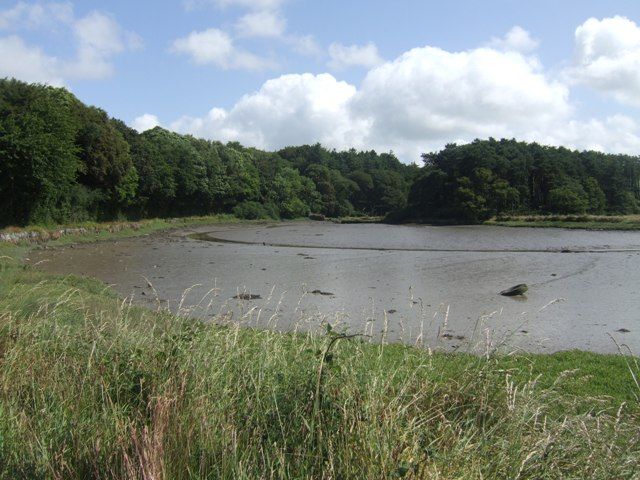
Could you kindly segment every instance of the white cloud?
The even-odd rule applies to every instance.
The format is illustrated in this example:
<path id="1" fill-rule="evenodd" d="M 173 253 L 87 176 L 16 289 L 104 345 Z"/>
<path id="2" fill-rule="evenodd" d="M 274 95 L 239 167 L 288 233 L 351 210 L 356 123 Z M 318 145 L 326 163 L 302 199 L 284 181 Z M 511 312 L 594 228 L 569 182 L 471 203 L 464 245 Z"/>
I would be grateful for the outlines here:
<path id="1" fill-rule="evenodd" d="M 260 11 L 251 12 L 241 17 L 236 24 L 236 28 L 240 36 L 245 37 L 281 37 L 286 29 L 286 21 L 278 12 L 264 10 Z"/>
<path id="2" fill-rule="evenodd" d="M 483 48 L 462 52 L 448 52 L 431 46 L 408 51 L 392 62 L 387 62 L 370 70 L 359 89 L 328 74 L 285 75 L 265 83 L 258 92 L 243 97 L 229 110 L 214 108 L 202 118 L 184 117 L 169 125 L 176 131 L 223 141 L 236 140 L 248 145 L 274 150 L 289 145 L 320 142 L 331 148 L 375 148 L 380 151 L 394 150 L 404 161 L 418 161 L 420 153 L 440 148 L 451 141 L 464 142 L 479 137 L 512 137 L 552 144 L 563 144 L 581 148 L 593 147 L 604 150 L 632 151 L 640 145 L 638 126 L 626 117 L 581 121 L 574 119 L 567 86 L 548 78 L 538 62 L 518 53 Z"/>
<path id="3" fill-rule="evenodd" d="M 333 69 L 338 70 L 353 66 L 360 67 L 370 68 L 381 63 L 382 59 L 379 54 L 376 45 L 372 43 L 360 46 L 356 45 L 345 46 L 339 43 L 332 43 L 329 48 L 329 57 L 330 55 L 329 67 Z"/>
<path id="4" fill-rule="evenodd" d="M 219 7 L 239 7 L 254 10 L 274 10 L 278 8 L 288 0 L 183 0 L 183 4 L 188 10 L 208 5 L 215 5 Z"/>
<path id="5" fill-rule="evenodd" d="M 60 86 L 70 79 L 100 79 L 112 75 L 114 70 L 112 62 L 114 56 L 124 51 L 140 48 L 142 43 L 137 35 L 123 30 L 113 18 L 103 13 L 95 11 L 81 18 L 75 18 L 71 3 L 55 3 L 27 4 L 19 1 L 12 9 L 0 11 L 0 27 L 15 30 L 41 28 L 63 28 L 73 33 L 76 41 L 76 54 L 74 58 L 60 59 L 45 53 L 41 48 L 27 45 L 21 37 L 13 35 L 0 39 L 4 51 L 0 63 L 0 74 L 28 81 L 36 81 Z"/>
<path id="6" fill-rule="evenodd" d="M 582 150 L 590 150 L 637 155 L 640 148 L 640 124 L 629 116 L 619 114 L 606 117 L 604 120 L 598 119 L 579 120 L 575 119 L 565 122 L 537 135 L 532 133 L 522 138 L 529 140 L 536 140 L 543 143 Z"/>
<path id="7" fill-rule="evenodd" d="M 142 115 L 135 118 L 131 124 L 131 127 L 141 133 L 147 130 L 149 130 L 161 125 L 157 115 L 146 113 Z"/>
<path id="8" fill-rule="evenodd" d="M 280 148 L 287 145 L 320 142 L 328 146 L 342 147 L 353 144 L 362 145 L 361 139 L 366 131 L 366 122 L 351 117 L 349 105 L 356 93 L 356 88 L 348 83 L 339 81 L 329 74 L 292 74 L 267 81 L 258 92 L 245 96 L 229 111 L 217 108 L 212 109 L 204 118 L 183 117 L 172 124 L 171 128 L 177 131 L 225 141 L 237 140 L 249 145 L 270 149 Z"/>
<path id="9" fill-rule="evenodd" d="M 519 26 L 515 26 L 502 38 L 494 38 L 489 42 L 489 46 L 499 50 L 510 51 L 514 51 L 522 53 L 529 53 L 535 50 L 539 44 L 539 40 L 532 37 L 528 31 Z"/>
<path id="10" fill-rule="evenodd" d="M 66 67 L 67 73 L 70 77 L 90 79 L 98 79 L 107 77 L 113 74 L 114 67 L 111 62 L 112 57 L 128 49 L 132 50 L 139 49 L 143 43 L 137 35 L 123 31 L 115 20 L 108 15 L 98 12 L 93 12 L 73 23 L 73 28 L 78 44 L 77 58 Z"/>
<path id="11" fill-rule="evenodd" d="M 289 145 L 320 142 L 330 148 L 374 148 L 379 151 L 393 150 L 403 161 L 418 161 L 421 153 L 439 149 L 449 142 L 463 143 L 477 138 L 504 137 L 583 149 L 635 153 L 640 150 L 640 123 L 625 115 L 612 115 L 603 119 L 577 117 L 569 96 L 569 86 L 547 72 L 537 58 L 528 55 L 537 44 L 526 31 L 514 28 L 495 46 L 454 52 L 428 46 L 408 51 L 392 61 L 382 62 L 376 50 L 360 57 L 361 47 L 333 47 L 336 66 L 373 64 L 359 87 L 337 80 L 333 75 L 291 74 L 269 80 L 255 93 L 245 95 L 230 109 L 212 108 L 204 117 L 181 117 L 169 126 L 179 132 L 224 141 L 237 140 L 247 145 L 268 149 L 277 149 Z M 586 48 L 584 57 L 596 55 L 595 50 L 607 51 L 599 40 L 593 51 Z M 619 43 L 613 42 L 616 51 L 620 50 Z"/>
<path id="12" fill-rule="evenodd" d="M 63 79 L 60 74 L 60 67 L 59 62 L 56 58 L 48 56 L 39 48 L 26 45 L 22 39 L 14 35 L 8 37 L 0 38 L 0 77 L 14 77 L 28 82 L 47 83 L 56 86 L 60 86 L 64 84 Z"/>
<path id="13" fill-rule="evenodd" d="M 483 48 L 462 52 L 448 52 L 431 46 L 410 50 L 392 62 L 388 62 L 368 72 L 353 107 L 361 115 L 372 119 L 369 142 L 398 151 L 437 148 L 447 141 L 479 137 L 520 135 L 534 125 L 545 126 L 558 119 L 567 118 L 571 110 L 566 86 L 551 80 L 542 72 L 536 62 L 518 53 Z"/>
<path id="14" fill-rule="evenodd" d="M 624 17 L 617 16 L 603 19 L 590 18 L 575 30 L 576 58 L 575 65 L 566 72 L 573 81 L 587 85 L 612 96 L 618 101 L 625 104 L 640 106 L 640 27 L 634 22 Z"/>
<path id="15" fill-rule="evenodd" d="M 173 52 L 185 54 L 190 56 L 193 62 L 200 65 L 213 64 L 226 68 L 228 63 L 234 52 L 233 40 L 224 32 L 220 30 L 212 28 L 202 32 L 192 32 L 186 37 L 175 40 L 172 47 Z"/>
<path id="16" fill-rule="evenodd" d="M 170 50 L 175 53 L 186 55 L 195 63 L 199 65 L 213 65 L 223 69 L 236 69 L 259 70 L 272 67 L 273 63 L 269 60 L 255 55 L 242 49 L 236 47 L 228 34 L 218 29 L 212 28 L 201 32 L 191 32 L 188 36 L 175 40 Z"/>
<path id="17" fill-rule="evenodd" d="M 73 5 L 69 2 L 53 2 L 41 4 L 29 4 L 20 0 L 14 7 L 0 12 L 0 29 L 4 29 L 17 30 L 23 28 L 33 29 L 47 26 L 51 27 L 58 23 L 62 23 L 67 24 L 73 22 Z"/>
<path id="18" fill-rule="evenodd" d="M 302 55 L 314 57 L 320 57 L 323 53 L 322 49 L 312 35 L 296 36 L 291 36 L 285 37 L 285 42 L 296 52 Z"/>

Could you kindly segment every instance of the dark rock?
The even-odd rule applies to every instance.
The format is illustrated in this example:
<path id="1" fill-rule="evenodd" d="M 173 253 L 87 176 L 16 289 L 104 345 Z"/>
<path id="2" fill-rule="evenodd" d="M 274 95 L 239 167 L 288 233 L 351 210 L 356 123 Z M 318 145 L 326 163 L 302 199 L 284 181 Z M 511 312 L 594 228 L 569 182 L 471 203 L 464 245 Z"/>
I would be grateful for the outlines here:
<path id="1" fill-rule="evenodd" d="M 500 292 L 500 295 L 507 296 L 518 296 L 522 295 L 528 291 L 528 286 L 525 284 L 519 284 L 517 285 L 507 289 Z"/>
<path id="2" fill-rule="evenodd" d="M 315 295 L 329 296 L 333 296 L 334 294 L 330 292 L 325 292 L 317 289 L 310 292 L 311 293 Z"/>
<path id="3" fill-rule="evenodd" d="M 625 328 L 621 328 L 616 331 L 619 333 L 628 333 L 631 331 Z"/>
<path id="4" fill-rule="evenodd" d="M 241 293 L 231 298 L 235 299 L 244 300 L 250 300 L 261 299 L 260 295 L 245 293 Z"/>
<path id="5" fill-rule="evenodd" d="M 393 314 L 397 312 L 397 310 L 393 309 L 391 309 L 386 312 L 389 314 Z"/>

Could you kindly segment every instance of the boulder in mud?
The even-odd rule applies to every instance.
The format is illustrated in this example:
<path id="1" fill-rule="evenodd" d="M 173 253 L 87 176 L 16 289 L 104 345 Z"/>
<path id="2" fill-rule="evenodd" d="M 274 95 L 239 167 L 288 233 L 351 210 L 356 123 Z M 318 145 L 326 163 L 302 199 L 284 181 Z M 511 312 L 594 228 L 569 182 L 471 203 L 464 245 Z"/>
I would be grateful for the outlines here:
<path id="1" fill-rule="evenodd" d="M 507 296 L 520 296 L 525 294 L 528 290 L 528 286 L 525 284 L 519 284 L 514 286 L 500 292 L 500 295 Z"/>
<path id="2" fill-rule="evenodd" d="M 329 296 L 333 296 L 334 294 L 330 292 L 327 292 L 319 290 L 314 290 L 309 293 L 316 295 Z"/>
<path id="3" fill-rule="evenodd" d="M 261 299 L 261 296 L 256 294 L 242 293 L 239 294 L 233 297 L 233 299 L 244 300 L 252 300 Z"/>

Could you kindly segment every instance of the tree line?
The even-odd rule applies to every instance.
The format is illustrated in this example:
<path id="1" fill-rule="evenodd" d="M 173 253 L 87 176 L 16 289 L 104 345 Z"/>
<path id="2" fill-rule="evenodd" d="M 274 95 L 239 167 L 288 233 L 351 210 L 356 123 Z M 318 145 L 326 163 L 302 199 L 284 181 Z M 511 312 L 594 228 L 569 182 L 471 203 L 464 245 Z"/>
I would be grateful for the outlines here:
<path id="1" fill-rule="evenodd" d="M 397 216 L 428 221 L 475 223 L 500 214 L 587 214 L 631 214 L 640 211 L 640 160 L 639 156 L 605 154 L 593 151 L 574 151 L 561 147 L 554 147 L 503 139 L 476 140 L 466 145 L 447 145 L 442 151 L 422 155 L 424 166 L 410 189 L 407 208 Z"/>
<path id="2" fill-rule="evenodd" d="M 85 105 L 66 89 L 0 78 L 0 211 L 0 226 L 231 213 L 243 218 L 298 218 L 314 213 L 331 217 L 369 215 L 430 221 L 476 222 L 502 212 L 629 213 L 638 211 L 640 166 L 638 157 L 574 151 L 507 140 L 476 141 L 467 145 L 449 145 L 440 152 L 423 155 L 424 166 L 402 164 L 392 153 L 329 150 L 318 144 L 288 147 L 274 153 L 245 147 L 236 142 L 223 143 L 181 135 L 158 127 L 140 134 L 98 108 Z"/>

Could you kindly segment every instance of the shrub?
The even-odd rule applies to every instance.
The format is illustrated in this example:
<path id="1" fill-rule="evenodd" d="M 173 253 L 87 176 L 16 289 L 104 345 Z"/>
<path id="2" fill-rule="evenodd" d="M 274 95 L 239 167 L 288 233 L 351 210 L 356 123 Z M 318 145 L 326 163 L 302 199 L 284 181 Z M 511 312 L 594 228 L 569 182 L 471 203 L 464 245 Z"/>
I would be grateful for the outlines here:
<path id="1" fill-rule="evenodd" d="M 232 211 L 235 216 L 242 219 L 247 219 L 251 220 L 258 219 L 266 219 L 273 218 L 268 209 L 263 205 L 257 202 L 251 201 L 245 201 L 235 206 Z"/>

